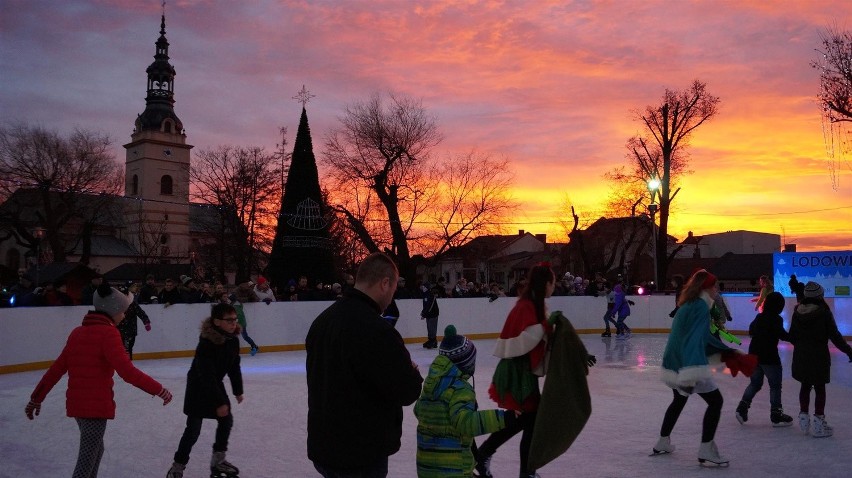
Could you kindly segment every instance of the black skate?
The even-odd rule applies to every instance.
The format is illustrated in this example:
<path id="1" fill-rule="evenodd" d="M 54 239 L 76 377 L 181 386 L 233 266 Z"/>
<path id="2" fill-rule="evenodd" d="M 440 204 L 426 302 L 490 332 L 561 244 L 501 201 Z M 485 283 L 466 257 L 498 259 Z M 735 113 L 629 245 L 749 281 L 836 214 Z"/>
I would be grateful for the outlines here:
<path id="1" fill-rule="evenodd" d="M 223 462 L 216 466 L 211 468 L 210 478 L 239 478 L 239 470 L 234 466 L 227 461 L 223 461 Z"/>
<path id="2" fill-rule="evenodd" d="M 792 426 L 793 421 L 792 417 L 784 413 L 782 408 L 771 409 L 771 413 L 770 417 L 773 427 L 783 427 Z"/>
<path id="3" fill-rule="evenodd" d="M 210 470 L 211 470 L 210 478 L 239 478 L 239 469 L 232 464 L 225 460 L 225 452 L 214 452 L 212 457 Z"/>
<path id="4" fill-rule="evenodd" d="M 735 412 L 735 416 L 737 420 L 741 425 L 748 421 L 748 412 L 750 405 L 750 403 L 741 400 L 738 405 Z"/>

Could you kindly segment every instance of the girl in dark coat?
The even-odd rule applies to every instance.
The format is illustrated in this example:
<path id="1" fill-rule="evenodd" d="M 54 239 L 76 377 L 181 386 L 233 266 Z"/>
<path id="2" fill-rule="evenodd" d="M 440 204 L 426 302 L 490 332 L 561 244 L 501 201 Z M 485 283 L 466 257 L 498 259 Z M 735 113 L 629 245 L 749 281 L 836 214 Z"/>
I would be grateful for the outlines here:
<path id="1" fill-rule="evenodd" d="M 123 344 L 131 360 L 133 360 L 133 349 L 138 331 L 138 320 L 142 321 L 146 331 L 151 331 L 151 323 L 147 314 L 141 307 L 137 301 L 136 292 L 138 289 L 138 285 L 132 282 L 127 285 L 118 288 L 119 291 L 129 296 L 132 300 L 126 312 L 125 319 L 118 324 L 117 327 L 121 335 Z"/>
<path id="2" fill-rule="evenodd" d="M 219 303 L 213 306 L 210 317 L 202 323 L 200 337 L 193 361 L 187 376 L 187 384 L 183 411 L 187 415 L 186 426 L 174 457 L 174 462 L 167 475 L 168 478 L 182 478 L 192 448 L 199 436 L 203 419 L 217 419 L 217 427 L 211 462 L 211 476 L 230 476 L 238 474 L 239 470 L 225 460 L 229 437 L 233 423 L 233 417 L 230 410 L 231 406 L 223 381 L 225 374 L 229 377 L 232 389 L 238 403 L 243 402 L 243 386 L 241 373 L 238 336 L 240 331 L 237 322 L 237 313 L 232 305 Z"/>
<path id="3" fill-rule="evenodd" d="M 801 383 L 799 398 L 800 404 L 799 424 L 803 432 L 807 434 L 811 427 L 811 421 L 808 415 L 811 389 L 815 391 L 813 427 L 811 431 L 813 437 L 827 437 L 833 435 L 833 430 L 826 422 L 824 415 L 826 397 L 825 384 L 830 383 L 830 370 L 831 360 L 827 343 L 830 339 L 834 345 L 849 356 L 852 362 L 852 347 L 845 342 L 837 327 L 833 314 L 824 299 L 824 289 L 818 283 L 811 281 L 806 284 L 803 299 L 796 307 L 792 317 L 789 335 L 794 347 L 792 366 L 792 377 Z"/>

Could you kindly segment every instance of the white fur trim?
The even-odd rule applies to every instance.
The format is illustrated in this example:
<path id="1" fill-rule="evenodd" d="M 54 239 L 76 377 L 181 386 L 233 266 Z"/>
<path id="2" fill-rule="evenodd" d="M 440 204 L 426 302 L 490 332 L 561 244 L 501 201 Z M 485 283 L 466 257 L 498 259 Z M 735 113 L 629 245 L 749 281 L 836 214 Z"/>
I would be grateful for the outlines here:
<path id="1" fill-rule="evenodd" d="M 711 378 L 711 373 L 709 369 L 705 364 L 698 366 L 692 366 L 683 368 L 678 371 L 670 370 L 663 368 L 661 376 L 662 381 L 671 388 L 679 389 L 683 387 L 694 387 L 699 381 L 706 380 Z"/>
<path id="2" fill-rule="evenodd" d="M 544 327 L 540 324 L 535 324 L 528 327 L 518 336 L 508 339 L 497 338 L 493 355 L 499 358 L 510 358 L 519 357 L 529 352 L 541 342 L 545 335 Z"/>

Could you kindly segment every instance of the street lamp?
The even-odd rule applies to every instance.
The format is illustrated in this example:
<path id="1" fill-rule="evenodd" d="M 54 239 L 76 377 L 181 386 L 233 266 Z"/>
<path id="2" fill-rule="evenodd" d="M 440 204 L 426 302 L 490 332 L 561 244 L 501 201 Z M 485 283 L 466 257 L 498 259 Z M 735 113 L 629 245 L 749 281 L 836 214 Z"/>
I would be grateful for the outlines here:
<path id="1" fill-rule="evenodd" d="M 647 185 L 651 198 L 651 202 L 648 206 L 651 219 L 651 227 L 652 245 L 653 253 L 652 257 L 653 263 L 653 284 L 652 291 L 655 289 L 658 282 L 658 267 L 657 244 L 655 216 L 658 209 L 658 204 L 655 203 L 655 199 L 661 185 L 660 179 L 653 177 L 647 181 Z"/>
<path id="2" fill-rule="evenodd" d="M 46 231 L 43 227 L 37 227 L 33 229 L 33 235 L 36 240 L 37 251 L 36 262 L 36 287 L 40 287 L 40 272 L 41 252 L 40 247 Z"/>

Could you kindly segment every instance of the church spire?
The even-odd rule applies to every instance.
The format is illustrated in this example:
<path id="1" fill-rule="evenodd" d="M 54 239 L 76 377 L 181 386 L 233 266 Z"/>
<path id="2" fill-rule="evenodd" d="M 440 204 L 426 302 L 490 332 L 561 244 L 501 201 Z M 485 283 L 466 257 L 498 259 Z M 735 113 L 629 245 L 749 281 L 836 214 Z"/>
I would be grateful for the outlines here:
<path id="1" fill-rule="evenodd" d="M 181 135 L 183 134 L 183 124 L 174 112 L 174 79 L 176 75 L 174 67 L 170 64 L 168 51 L 169 43 L 166 37 L 165 22 L 165 15 L 164 10 L 161 18 L 160 35 L 155 44 L 154 62 L 147 68 L 147 84 L 146 107 L 143 113 L 136 120 L 136 133 L 146 130 L 152 130 Z"/>

